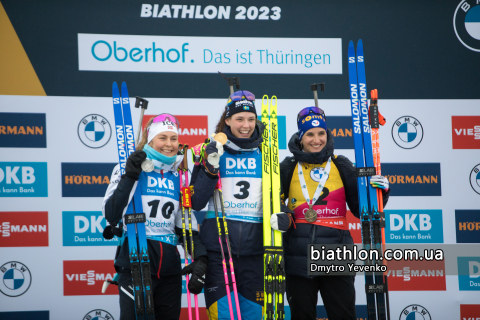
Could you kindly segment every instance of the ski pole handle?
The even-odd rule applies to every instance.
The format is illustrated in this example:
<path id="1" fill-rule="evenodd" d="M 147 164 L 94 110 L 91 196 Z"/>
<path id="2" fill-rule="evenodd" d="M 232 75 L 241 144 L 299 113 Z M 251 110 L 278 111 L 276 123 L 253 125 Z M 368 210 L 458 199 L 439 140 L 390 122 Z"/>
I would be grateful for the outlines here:
<path id="1" fill-rule="evenodd" d="M 135 108 L 141 108 L 141 113 L 139 125 L 138 130 L 137 139 L 136 144 L 138 145 L 139 140 L 140 142 L 141 131 L 142 133 L 142 128 L 144 113 L 148 106 L 148 100 L 144 99 L 140 97 L 136 96 L 135 98 L 136 98 Z"/>
<path id="2" fill-rule="evenodd" d="M 315 103 L 315 105 L 318 109 L 318 94 L 317 89 L 318 91 L 318 86 L 320 86 L 320 89 L 323 93 L 325 89 L 325 84 L 324 82 L 322 83 L 315 83 L 311 84 L 311 90 L 313 91 Z"/>

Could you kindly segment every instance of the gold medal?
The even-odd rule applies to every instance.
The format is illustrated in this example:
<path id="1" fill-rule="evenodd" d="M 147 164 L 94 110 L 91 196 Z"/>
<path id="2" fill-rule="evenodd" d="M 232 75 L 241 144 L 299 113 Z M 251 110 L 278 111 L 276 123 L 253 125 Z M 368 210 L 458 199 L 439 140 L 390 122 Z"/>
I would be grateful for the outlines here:
<path id="1" fill-rule="evenodd" d="M 307 222 L 315 222 L 317 218 L 317 214 L 315 210 L 311 209 L 313 208 L 311 207 L 306 211 L 305 216 L 305 218 Z"/>
<path id="2" fill-rule="evenodd" d="M 223 145 L 227 143 L 228 139 L 225 133 L 221 132 L 220 133 L 214 134 L 212 134 L 214 140 L 219 142 Z"/>

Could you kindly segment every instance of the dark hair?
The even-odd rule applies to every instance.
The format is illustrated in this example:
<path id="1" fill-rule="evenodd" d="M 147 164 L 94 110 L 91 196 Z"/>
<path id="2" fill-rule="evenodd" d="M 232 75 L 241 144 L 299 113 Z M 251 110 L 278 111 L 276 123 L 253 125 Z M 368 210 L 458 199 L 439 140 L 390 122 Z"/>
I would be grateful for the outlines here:
<path id="1" fill-rule="evenodd" d="M 226 121 L 225 123 L 226 117 L 227 109 L 225 108 L 220 118 L 218 123 L 217 124 L 215 129 L 215 133 L 218 133 L 223 132 L 223 131 L 226 125 L 227 127 Z M 255 119 L 258 120 L 258 117 L 256 113 L 254 113 L 255 115 Z"/>
<path id="2" fill-rule="evenodd" d="M 222 114 L 218 123 L 217 124 L 215 129 L 215 133 L 219 133 L 224 131 L 223 130 L 226 124 L 225 122 L 226 116 L 226 112 L 227 112 L 226 108 L 225 108 Z"/>

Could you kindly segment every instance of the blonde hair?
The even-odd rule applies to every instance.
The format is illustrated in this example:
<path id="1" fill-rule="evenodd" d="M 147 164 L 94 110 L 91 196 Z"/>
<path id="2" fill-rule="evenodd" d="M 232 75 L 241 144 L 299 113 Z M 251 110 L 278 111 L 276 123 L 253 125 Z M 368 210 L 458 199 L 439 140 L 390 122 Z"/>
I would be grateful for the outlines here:
<path id="1" fill-rule="evenodd" d="M 136 148 L 136 150 L 143 150 L 144 146 L 148 143 L 148 130 L 153 121 L 153 119 L 156 117 L 152 117 L 147 123 L 144 129 L 143 128 L 141 139 Z"/>

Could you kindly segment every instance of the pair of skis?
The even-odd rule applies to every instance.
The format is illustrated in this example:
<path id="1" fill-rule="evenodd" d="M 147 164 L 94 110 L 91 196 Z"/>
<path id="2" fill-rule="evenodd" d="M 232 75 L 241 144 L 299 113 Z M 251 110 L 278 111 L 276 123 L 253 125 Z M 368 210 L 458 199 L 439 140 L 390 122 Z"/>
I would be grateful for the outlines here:
<path id="1" fill-rule="evenodd" d="M 284 305 L 285 283 L 284 259 L 281 232 L 271 229 L 270 220 L 272 213 L 281 213 L 280 198 L 281 189 L 280 182 L 279 149 L 278 144 L 277 107 L 277 99 L 275 95 L 270 98 L 264 94 L 262 101 L 262 121 L 265 126 L 263 134 L 262 151 L 262 186 L 263 208 L 263 226 L 264 248 L 264 294 L 265 320 L 281 319 L 285 319 Z"/>
<path id="2" fill-rule="evenodd" d="M 370 177 L 379 173 L 380 164 L 379 157 L 375 156 L 377 167 L 374 159 L 370 122 L 372 122 L 373 129 L 376 125 L 375 147 L 376 155 L 379 155 L 378 146 L 378 108 L 372 108 L 372 116 L 369 120 L 369 114 L 363 48 L 363 41 L 358 40 L 356 56 L 353 41 L 350 41 L 348 49 L 348 63 L 350 90 L 350 97 L 352 116 L 353 133 L 357 174 L 359 205 L 363 245 L 366 250 L 375 249 L 382 253 L 382 232 L 384 225 L 383 204 L 379 206 L 377 190 L 370 185 Z M 385 304 L 385 294 L 387 294 L 387 306 L 388 308 L 388 296 L 385 277 L 381 274 L 365 273 L 367 308 L 368 320 L 389 318 L 389 311 Z M 372 265 L 376 261 L 364 261 L 368 265 Z"/>
<path id="3" fill-rule="evenodd" d="M 192 218 L 192 211 L 191 194 L 188 181 L 188 164 L 187 157 L 188 145 L 183 145 L 183 152 L 184 156 L 183 161 L 183 165 L 179 168 L 179 172 L 181 195 L 182 225 L 184 244 L 185 266 L 188 266 L 189 264 L 194 262 L 194 244 L 193 239 Z M 189 320 L 192 320 L 191 299 L 191 294 L 188 288 L 189 280 L 189 275 L 186 274 L 187 297 L 188 305 L 188 314 Z M 200 320 L 199 310 L 198 297 L 195 293 L 194 297 L 195 309 L 195 319 Z M 186 220 L 188 220 L 189 239 L 191 254 L 191 262 L 189 261 L 188 254 L 188 249 L 186 226 Z"/>
<path id="4" fill-rule="evenodd" d="M 134 299 L 136 314 L 136 319 L 155 319 L 153 297 L 151 287 L 151 275 L 145 226 L 146 216 L 143 211 L 140 187 L 136 186 L 132 201 L 128 205 L 124 219 L 127 229 L 128 243 L 133 285 Z M 135 151 L 135 141 L 130 106 L 130 101 L 126 83 L 123 82 L 121 88 L 121 97 L 116 81 L 112 86 L 112 91 L 115 125 L 115 130 L 121 175 L 125 174 L 125 167 L 128 156 Z"/>

